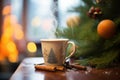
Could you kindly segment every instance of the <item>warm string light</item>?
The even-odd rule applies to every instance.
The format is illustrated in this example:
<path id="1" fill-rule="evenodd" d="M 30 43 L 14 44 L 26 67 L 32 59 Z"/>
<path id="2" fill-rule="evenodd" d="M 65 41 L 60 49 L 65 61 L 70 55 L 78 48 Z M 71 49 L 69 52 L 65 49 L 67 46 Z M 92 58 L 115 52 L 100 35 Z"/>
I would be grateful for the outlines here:
<path id="1" fill-rule="evenodd" d="M 3 27 L 2 25 L 3 29 L 3 32 L 1 38 L 0 47 L 1 45 L 0 49 L 1 47 L 0 57 L 0 61 L 4 61 L 6 58 L 11 62 L 17 62 L 18 60 L 18 56 L 19 56 L 18 52 L 20 51 L 18 51 L 16 43 L 15 44 L 14 40 L 22 40 L 24 38 L 24 34 L 22 30 L 22 26 L 18 23 L 17 17 L 11 13 L 11 8 L 13 8 L 9 5 L 8 5 L 4 7 L 2 12 L 3 18 L 4 16 L 3 23 Z"/>

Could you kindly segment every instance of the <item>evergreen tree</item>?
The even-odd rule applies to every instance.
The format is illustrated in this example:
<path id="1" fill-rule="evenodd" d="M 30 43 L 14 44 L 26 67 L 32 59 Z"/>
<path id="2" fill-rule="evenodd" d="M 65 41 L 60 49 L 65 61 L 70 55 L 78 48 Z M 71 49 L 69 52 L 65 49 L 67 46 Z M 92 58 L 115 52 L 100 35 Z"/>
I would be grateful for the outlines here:
<path id="1" fill-rule="evenodd" d="M 72 11 L 76 11 L 76 12 L 80 13 L 80 20 L 79 25 L 75 25 L 71 27 L 68 26 L 68 27 L 62 30 L 59 28 L 58 27 L 56 31 L 56 35 L 58 38 L 65 37 L 63 38 L 68 38 L 76 43 L 77 48 L 76 52 L 74 56 L 77 60 L 76 61 L 82 65 L 88 65 L 93 66 L 97 68 L 109 67 L 110 66 L 114 64 L 114 63 L 118 63 L 120 59 L 120 36 L 119 38 L 120 34 L 120 11 L 117 9 L 120 7 L 119 3 L 120 1 L 118 0 L 82 0 L 84 3 L 84 5 L 81 5 L 73 9 Z M 98 24 L 102 21 L 106 19 L 111 20 L 115 23 L 116 27 L 115 26 L 116 30 L 114 36 L 112 36 L 109 38 L 105 38 L 100 36 L 98 33 L 97 28 L 98 30 Z"/>
<path id="2" fill-rule="evenodd" d="M 46 62 L 53 64 L 57 63 L 57 59 L 55 55 L 54 50 L 51 48 L 48 58 L 48 61 Z"/>

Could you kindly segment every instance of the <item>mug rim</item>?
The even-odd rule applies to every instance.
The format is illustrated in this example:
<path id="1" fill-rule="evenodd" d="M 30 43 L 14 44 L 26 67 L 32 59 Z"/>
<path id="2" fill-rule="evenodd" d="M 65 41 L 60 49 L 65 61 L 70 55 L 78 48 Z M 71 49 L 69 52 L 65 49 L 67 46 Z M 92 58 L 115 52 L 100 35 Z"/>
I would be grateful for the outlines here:
<path id="1" fill-rule="evenodd" d="M 40 41 L 68 41 L 70 39 L 40 39 Z"/>

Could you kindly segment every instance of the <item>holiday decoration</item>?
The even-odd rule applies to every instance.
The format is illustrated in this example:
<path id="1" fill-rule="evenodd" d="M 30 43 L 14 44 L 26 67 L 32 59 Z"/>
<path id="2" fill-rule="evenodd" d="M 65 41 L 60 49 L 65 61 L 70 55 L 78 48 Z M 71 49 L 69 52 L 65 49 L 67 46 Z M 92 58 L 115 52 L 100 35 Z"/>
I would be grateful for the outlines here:
<path id="1" fill-rule="evenodd" d="M 89 66 L 97 68 L 114 67 L 114 65 L 119 65 L 120 61 L 120 23 L 120 11 L 116 8 L 120 7 L 119 2 L 120 4 L 120 0 L 96 0 L 96 3 L 95 0 L 82 0 L 85 6 L 81 5 L 75 8 L 74 9 L 73 11 L 80 13 L 80 19 L 82 20 L 78 26 L 81 26 L 79 27 L 72 27 L 72 29 L 68 27 L 64 29 L 57 28 L 56 33 L 55 33 L 58 38 L 69 38 L 69 39 L 74 41 L 77 46 L 75 56 L 74 54 L 74 59 L 76 59 L 76 62 L 80 64 L 80 65 Z M 88 13 L 87 15 L 85 14 Z M 70 49 L 69 47 L 68 49 Z"/>
<path id="2" fill-rule="evenodd" d="M 99 18 L 102 14 L 102 12 L 100 8 L 96 7 L 96 8 L 92 6 L 89 10 L 88 15 L 90 17 L 94 19 Z"/>
<path id="3" fill-rule="evenodd" d="M 53 64 L 57 63 L 58 62 L 53 50 L 54 49 L 51 49 L 48 57 L 48 61 L 46 62 Z"/>
<path id="4" fill-rule="evenodd" d="M 113 36 L 114 36 L 116 30 L 115 23 L 111 20 L 104 20 L 102 21 L 98 24 L 97 31 L 100 36 L 106 39 L 111 38 Z"/>
<path id="5" fill-rule="evenodd" d="M 78 16 L 71 16 L 73 17 L 69 17 L 66 22 L 68 27 L 72 27 L 77 26 L 80 24 L 80 17 Z"/>

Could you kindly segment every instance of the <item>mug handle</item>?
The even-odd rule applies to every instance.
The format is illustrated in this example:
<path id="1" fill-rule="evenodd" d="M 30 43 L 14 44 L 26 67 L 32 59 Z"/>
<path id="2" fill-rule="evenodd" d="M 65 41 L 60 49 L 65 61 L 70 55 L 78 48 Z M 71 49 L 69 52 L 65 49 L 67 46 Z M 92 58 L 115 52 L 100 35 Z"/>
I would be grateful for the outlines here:
<path id="1" fill-rule="evenodd" d="M 72 44 L 72 51 L 65 59 L 65 61 L 72 56 L 73 56 L 73 55 L 75 52 L 76 48 L 75 47 L 75 43 L 71 41 L 68 41 L 67 45 L 68 44 Z"/>

